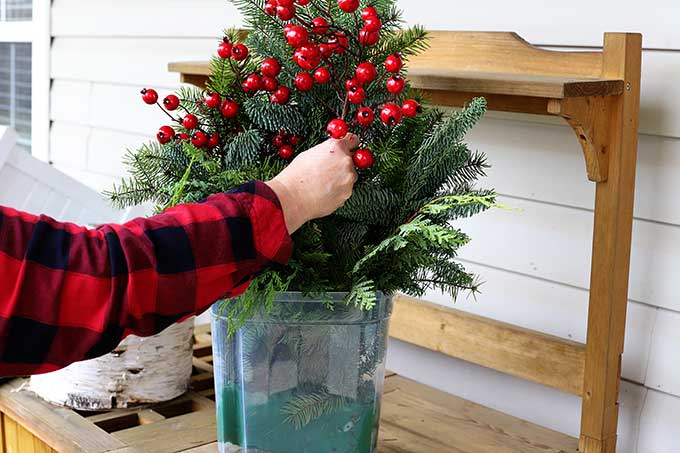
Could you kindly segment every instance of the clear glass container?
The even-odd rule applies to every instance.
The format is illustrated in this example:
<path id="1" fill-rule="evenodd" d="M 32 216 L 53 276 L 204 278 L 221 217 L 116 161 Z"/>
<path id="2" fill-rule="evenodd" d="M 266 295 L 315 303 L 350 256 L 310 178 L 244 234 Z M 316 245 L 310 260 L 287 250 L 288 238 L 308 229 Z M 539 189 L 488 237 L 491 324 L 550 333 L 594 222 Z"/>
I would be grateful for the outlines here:
<path id="1" fill-rule="evenodd" d="M 328 308 L 329 299 L 304 298 L 300 293 L 283 293 L 278 296 L 270 313 L 256 313 L 234 336 L 228 337 L 227 321 L 218 302 L 212 309 L 213 356 L 216 393 L 219 452 L 334 453 L 370 453 L 376 450 L 385 370 L 385 359 L 389 320 L 392 310 L 392 298 L 379 293 L 375 309 L 366 312 L 343 303 L 344 293 L 329 294 L 334 310 Z"/>

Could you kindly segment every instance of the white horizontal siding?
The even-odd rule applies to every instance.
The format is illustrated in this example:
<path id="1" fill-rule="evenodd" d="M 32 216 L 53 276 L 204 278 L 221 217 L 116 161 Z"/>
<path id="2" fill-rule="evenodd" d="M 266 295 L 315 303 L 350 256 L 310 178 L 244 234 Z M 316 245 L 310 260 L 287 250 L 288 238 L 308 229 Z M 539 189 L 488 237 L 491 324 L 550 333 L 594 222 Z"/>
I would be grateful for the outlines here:
<path id="1" fill-rule="evenodd" d="M 52 35 L 58 37 L 120 37 L 124 36 L 147 37 L 182 37 L 186 38 L 205 37 L 217 37 L 232 24 L 239 24 L 241 20 L 235 7 L 226 0 L 151 0 L 118 0 L 114 2 L 97 2 L 81 0 L 54 0 L 52 6 Z"/>
<path id="2" fill-rule="evenodd" d="M 589 211 L 513 198 L 501 198 L 501 202 L 518 210 L 513 211 L 497 210 L 460 222 L 461 227 L 472 234 L 473 240 L 462 252 L 461 257 L 472 262 L 489 265 L 552 281 L 583 288 L 589 288 L 591 246 L 593 214 Z M 632 261 L 629 294 L 631 300 L 680 312 L 680 300 L 677 296 L 676 282 L 668 276 L 680 273 L 680 230 L 677 226 L 647 221 L 635 220 L 633 229 Z"/>
<path id="3" fill-rule="evenodd" d="M 98 82 L 128 85 L 164 87 L 175 87 L 179 79 L 178 75 L 167 72 L 167 66 L 170 61 L 184 60 L 207 59 L 214 53 L 220 38 L 205 39 L 151 38 L 147 39 L 131 38 L 77 38 L 66 37 L 54 39 L 51 54 L 51 74 L 54 79 Z"/>
<path id="4" fill-rule="evenodd" d="M 476 298 L 462 298 L 454 303 L 455 308 L 487 317 L 504 321 L 526 328 L 584 343 L 586 338 L 588 295 L 586 290 L 480 265 L 465 262 L 468 270 L 482 277 L 484 281 L 481 292 Z M 653 330 L 658 310 L 647 305 L 630 302 L 628 310 L 625 349 L 622 363 L 623 375 L 626 379 L 640 383 L 645 383 Z M 425 299 L 446 305 L 451 304 L 448 296 L 432 290 Z"/>
<path id="5" fill-rule="evenodd" d="M 586 179 L 585 161 L 574 133 L 566 124 L 552 125 L 486 118 L 469 135 L 469 141 L 476 148 L 486 152 L 492 165 L 487 184 L 497 188 L 502 193 L 532 200 L 559 204 L 593 210 L 595 186 Z M 638 168 L 636 183 L 636 195 L 635 214 L 637 218 L 680 225 L 680 211 L 674 203 L 665 203 L 659 194 L 680 193 L 680 180 L 677 176 L 677 170 L 680 166 L 680 139 L 642 134 L 639 139 Z"/>
<path id="6" fill-rule="evenodd" d="M 576 0 L 563 4 L 533 0 L 510 2 L 495 0 L 467 5 L 439 0 L 426 4 L 413 0 L 399 0 L 409 22 L 420 22 L 430 29 L 515 30 L 532 43 L 553 48 L 600 47 L 604 31 L 638 31 L 644 33 L 644 44 L 640 136 L 630 297 L 621 394 L 620 451 L 648 453 L 673 452 L 680 443 L 680 366 L 674 356 L 680 348 L 680 298 L 676 296 L 674 277 L 680 270 L 680 211 L 675 194 L 679 192 L 680 152 L 680 29 L 672 18 L 679 16 L 680 3 L 667 1 L 633 2 Z M 486 281 L 478 301 L 458 301 L 457 308 L 579 341 L 585 340 L 594 187 L 586 180 L 582 153 L 572 132 L 559 119 L 524 115 L 492 114 L 469 135 L 472 145 L 487 153 L 493 166 L 484 184 L 498 188 L 506 204 L 519 211 L 498 211 L 461 223 L 474 240 L 463 254 L 466 264 Z M 155 86 L 163 93 L 177 86 L 178 76 L 165 71 L 169 61 L 206 59 L 213 53 L 223 28 L 241 25 L 241 19 L 227 0 L 156 0 L 101 3 L 82 0 L 54 0 L 52 12 L 52 106 L 51 159 L 61 169 L 98 190 L 110 187 L 124 170 L 118 162 L 125 147 L 133 146 L 152 136 L 166 120 L 162 113 L 139 102 L 138 90 L 145 86 Z M 401 373 L 476 401 L 576 436 L 579 428 L 579 398 L 393 341 L 388 366 Z M 432 293 L 429 298 L 444 304 L 451 303 L 446 297 Z M 201 20 L 182 20 L 189 15 Z"/>
<path id="7" fill-rule="evenodd" d="M 645 48 L 676 49 L 680 40 L 680 32 L 671 18 L 680 15 L 680 7 L 676 2 L 657 0 L 651 3 L 631 2 L 617 2 L 614 8 L 610 2 L 596 2 L 580 0 L 559 4 L 537 0 L 523 0 L 519 3 L 494 0 L 473 4 L 450 6 L 441 0 L 432 2 L 427 7 L 419 0 L 401 0 L 399 4 L 409 22 L 425 24 L 431 29 L 498 30 L 516 31 L 531 42 L 542 44 L 582 46 L 597 46 L 602 44 L 602 31 L 628 31 L 645 33 Z M 52 8 L 52 31 L 54 36 L 86 36 L 207 37 L 216 36 L 225 28 L 241 25 L 240 15 L 227 0 L 193 0 L 189 3 L 181 0 L 146 0 L 142 2 L 130 0 L 103 3 L 80 0 L 54 0 Z M 178 26 L 177 18 L 189 15 L 198 19 L 184 21 Z"/>
<path id="8" fill-rule="evenodd" d="M 404 10 L 407 21 L 411 23 L 421 23 L 432 29 L 455 30 L 493 30 L 517 32 L 530 42 L 541 44 L 579 46 L 598 46 L 602 44 L 603 31 L 644 32 L 644 47 L 656 49 L 677 49 L 680 42 L 680 31 L 675 20 L 680 14 L 680 4 L 673 0 L 652 0 L 647 2 L 608 0 L 573 0 L 569 2 L 551 2 L 540 0 L 522 0 L 511 2 L 500 0 L 489 0 L 482 2 L 461 3 L 438 0 L 425 3 L 421 0 L 399 0 L 399 7 Z"/>

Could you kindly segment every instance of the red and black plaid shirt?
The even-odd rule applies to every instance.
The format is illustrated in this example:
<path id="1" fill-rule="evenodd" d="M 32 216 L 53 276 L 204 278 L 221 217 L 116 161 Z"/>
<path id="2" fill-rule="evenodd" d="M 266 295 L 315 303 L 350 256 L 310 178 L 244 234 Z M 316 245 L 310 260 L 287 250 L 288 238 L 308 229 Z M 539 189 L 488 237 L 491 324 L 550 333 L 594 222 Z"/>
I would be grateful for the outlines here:
<path id="1" fill-rule="evenodd" d="M 202 203 L 177 206 L 160 215 L 146 219 L 137 219 L 123 225 L 105 225 L 93 230 L 58 222 L 46 216 L 38 217 L 0 206 L 0 376 L 25 375 L 53 371 L 76 361 L 95 357 L 111 352 L 127 334 L 146 336 L 158 333 L 171 324 L 203 311 L 217 300 L 238 295 L 245 291 L 251 279 L 269 265 L 286 263 L 292 250 L 292 242 L 288 234 L 278 198 L 268 186 L 260 182 L 252 182 L 227 193 L 212 196 Z"/>

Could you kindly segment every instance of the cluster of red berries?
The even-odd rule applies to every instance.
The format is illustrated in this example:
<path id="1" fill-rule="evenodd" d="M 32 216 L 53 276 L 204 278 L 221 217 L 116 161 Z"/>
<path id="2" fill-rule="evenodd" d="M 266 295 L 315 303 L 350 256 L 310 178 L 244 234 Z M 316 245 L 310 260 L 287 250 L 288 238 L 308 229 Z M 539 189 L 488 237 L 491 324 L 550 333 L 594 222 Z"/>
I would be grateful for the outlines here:
<path id="1" fill-rule="evenodd" d="M 298 8 L 309 5 L 312 0 L 268 0 L 265 5 L 265 13 L 284 21 L 283 32 L 286 41 L 293 49 L 292 60 L 303 70 L 295 75 L 292 83 L 298 92 L 310 92 L 316 84 L 323 85 L 332 82 L 334 67 L 330 57 L 348 52 L 350 45 L 349 32 L 332 24 L 325 18 L 306 14 L 298 16 Z M 365 61 L 359 63 L 350 79 L 345 82 L 346 94 L 346 105 L 355 105 L 358 110 L 351 122 L 344 117 L 331 120 L 327 126 L 327 134 L 334 139 L 341 139 L 347 136 L 351 127 L 366 128 L 371 127 L 377 115 L 385 125 L 392 127 L 400 123 L 404 117 L 414 117 L 421 111 L 417 100 L 409 99 L 399 104 L 398 100 L 406 88 L 406 81 L 401 75 L 404 63 L 400 55 L 396 53 L 385 58 L 384 67 L 378 68 L 373 62 Z M 159 105 L 158 95 L 153 89 L 142 90 L 143 100 L 149 104 L 157 104 L 176 122 L 191 134 L 191 138 L 184 132 L 177 134 L 171 126 L 164 126 L 159 130 L 157 138 L 163 144 L 173 140 L 190 140 L 196 146 L 213 148 L 219 145 L 219 138 L 216 133 L 208 133 L 201 130 L 199 122 L 195 115 L 189 113 L 182 118 L 174 118 L 168 112 L 180 108 L 180 100 L 175 95 L 169 95 Z M 283 105 L 289 103 L 292 93 L 289 87 L 281 85 L 278 78 L 282 71 L 282 63 L 275 58 L 267 58 L 261 63 L 259 71 L 243 75 L 239 72 L 245 66 L 230 63 L 237 74 L 242 89 L 246 94 L 253 95 L 262 92 L 267 94 L 272 103 Z M 355 39 L 363 46 L 373 46 L 379 43 L 383 22 L 376 8 L 367 5 L 359 14 L 363 25 Z M 210 109 L 218 109 L 225 119 L 236 118 L 240 112 L 239 104 L 232 100 L 224 99 L 217 93 L 205 93 L 202 105 Z M 272 137 L 272 143 L 282 159 L 291 159 L 295 153 L 295 148 L 300 142 L 300 137 L 281 131 Z M 249 58 L 249 48 L 241 43 L 233 44 L 225 37 L 216 50 L 220 58 L 242 62 Z M 366 102 L 368 85 L 375 83 L 385 87 L 389 97 L 383 101 L 361 106 Z M 361 169 L 371 168 L 375 160 L 372 152 L 364 147 L 354 153 L 355 166 Z M 350 14 L 357 14 L 361 0 L 337 0 L 339 9 Z"/>
<path id="2" fill-rule="evenodd" d="M 278 17 L 280 20 L 285 21 L 291 20 L 296 14 L 296 4 L 300 6 L 305 6 L 309 4 L 311 0 L 268 0 L 265 5 L 264 10 L 267 15 Z"/>
<path id="3" fill-rule="evenodd" d="M 369 127 L 374 122 L 376 115 L 375 108 L 380 106 L 379 116 L 381 121 L 389 126 L 395 126 L 401 122 L 404 116 L 415 117 L 421 108 L 416 100 L 408 99 L 399 106 L 394 102 L 378 103 L 374 105 L 360 107 L 356 115 L 356 122 L 363 127 Z M 346 81 L 347 99 L 349 103 L 359 106 L 365 102 L 367 97 L 366 86 L 377 80 L 379 74 L 378 69 L 372 62 L 366 61 L 358 64 L 353 77 Z M 361 11 L 361 19 L 364 25 L 359 32 L 359 42 L 367 47 L 377 44 L 380 39 L 380 32 L 383 26 L 382 21 L 375 7 L 368 6 Z M 385 77 L 390 76 L 385 83 L 386 90 L 394 97 L 394 101 L 403 93 L 406 87 L 406 83 L 400 73 L 404 65 L 400 54 L 392 54 L 384 61 Z M 344 138 L 349 131 L 349 124 L 343 119 L 338 118 L 331 121 L 327 127 L 327 132 L 332 138 L 339 139 Z M 354 154 L 355 165 L 359 168 L 371 168 L 374 159 L 370 149 L 361 149 Z M 338 5 L 340 9 L 348 13 L 354 13 L 359 7 L 359 0 L 338 0 Z M 288 39 L 289 44 L 293 45 L 298 42 L 296 38 L 293 43 Z"/>
<path id="4" fill-rule="evenodd" d="M 294 155 L 296 146 L 300 144 L 301 140 L 302 140 L 300 136 L 288 133 L 282 130 L 280 132 L 273 136 L 272 141 L 273 146 L 278 149 L 279 156 L 285 160 L 290 160 Z"/>
<path id="5" fill-rule="evenodd" d="M 220 57 L 224 59 L 228 59 L 232 58 L 237 61 L 242 61 L 246 59 L 249 55 L 249 49 L 243 43 L 232 44 L 228 38 L 224 38 L 223 42 L 219 44 L 217 52 Z"/>
<path id="6" fill-rule="evenodd" d="M 260 69 L 260 73 L 253 73 L 248 75 L 242 84 L 243 90 L 249 94 L 253 94 L 259 91 L 271 92 L 270 99 L 272 103 L 283 105 L 289 101 L 291 94 L 291 90 L 285 86 L 279 85 L 277 78 L 281 72 L 281 65 L 279 61 L 274 58 L 267 58 L 262 63 Z"/>
<path id="7" fill-rule="evenodd" d="M 220 145 L 220 136 L 215 132 L 207 132 L 202 130 L 198 119 L 194 114 L 188 113 L 184 116 L 175 118 L 169 112 L 177 110 L 180 106 L 180 100 L 175 94 L 170 94 L 163 99 L 162 106 L 158 101 L 159 97 L 157 91 L 153 89 L 143 89 L 141 92 L 143 101 L 147 104 L 152 105 L 156 104 L 175 122 L 182 126 L 185 130 L 191 133 L 191 136 L 185 132 L 176 132 L 174 128 L 170 126 L 162 126 L 159 130 L 156 136 L 159 143 L 164 144 L 171 142 L 174 138 L 175 141 L 185 141 L 190 140 L 193 145 L 198 148 L 206 148 L 211 150 Z M 215 93 L 204 93 L 203 105 L 210 109 L 215 109 L 219 108 L 221 115 L 225 118 L 235 118 L 240 113 L 240 107 L 235 101 L 229 100 L 223 100 L 219 94 Z"/>
<path id="8" fill-rule="evenodd" d="M 346 81 L 347 99 L 353 104 L 362 104 L 366 98 L 365 86 L 375 81 L 378 76 L 378 69 L 371 62 L 363 62 L 357 66 L 354 77 Z M 416 100 L 410 99 L 403 102 L 401 107 L 394 102 L 390 102 L 383 105 L 379 113 L 380 120 L 388 126 L 394 126 L 400 123 L 404 116 L 416 117 L 420 110 L 420 105 Z M 406 85 L 404 79 L 399 74 L 403 67 L 403 60 L 397 53 L 387 57 L 385 63 L 385 71 L 394 75 L 389 77 L 386 83 L 387 91 L 395 97 L 403 93 Z M 338 139 L 345 138 L 350 128 L 344 119 L 334 119 L 327 125 L 327 132 L 333 138 Z M 358 110 L 356 117 L 358 124 L 364 127 L 369 127 L 375 119 L 375 113 L 372 107 L 364 106 Z M 359 160 L 365 164 L 369 160 L 372 166 L 373 159 L 368 160 L 363 157 Z M 364 168 L 358 163 L 355 154 L 355 163 L 358 168 Z"/>
<path id="9" fill-rule="evenodd" d="M 375 7 L 368 6 L 362 10 L 361 16 L 364 26 L 359 32 L 359 41 L 360 43 L 370 47 L 378 43 L 380 39 L 380 31 L 382 28 L 382 22 Z M 346 0 L 345 3 L 353 3 Z M 341 9 L 343 9 L 341 5 Z"/>
<path id="10" fill-rule="evenodd" d="M 279 61 L 273 58 L 269 58 L 263 61 L 259 73 L 252 73 L 246 76 L 241 83 L 241 87 L 246 94 L 255 94 L 261 91 L 269 93 L 271 102 L 277 104 L 284 105 L 290 100 L 291 92 L 290 88 L 280 85 L 277 79 L 282 69 Z M 217 53 L 221 58 L 226 59 L 234 58 L 238 61 L 244 60 L 248 57 L 249 53 L 248 47 L 241 43 L 235 44 L 231 44 L 227 37 L 219 44 Z"/>

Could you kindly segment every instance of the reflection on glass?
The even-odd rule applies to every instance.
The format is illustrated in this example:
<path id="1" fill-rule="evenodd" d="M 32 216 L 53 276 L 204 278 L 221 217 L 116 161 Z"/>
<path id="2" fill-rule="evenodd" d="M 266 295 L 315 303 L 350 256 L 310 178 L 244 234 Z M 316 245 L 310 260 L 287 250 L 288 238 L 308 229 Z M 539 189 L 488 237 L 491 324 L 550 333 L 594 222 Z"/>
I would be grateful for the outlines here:
<path id="1" fill-rule="evenodd" d="M 7 125 L 15 129 L 18 133 L 22 144 L 29 145 L 31 136 L 31 43 L 0 43 L 0 125 Z"/>
<path id="2" fill-rule="evenodd" d="M 32 0 L 0 0 L 0 21 L 32 21 Z"/>

